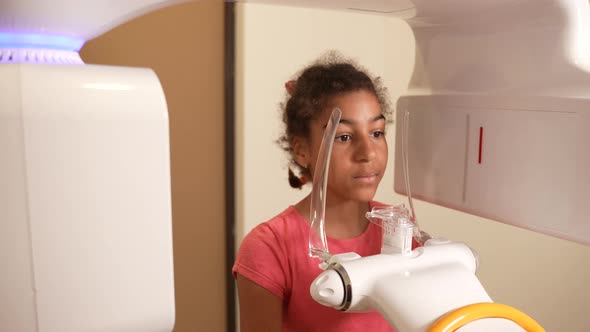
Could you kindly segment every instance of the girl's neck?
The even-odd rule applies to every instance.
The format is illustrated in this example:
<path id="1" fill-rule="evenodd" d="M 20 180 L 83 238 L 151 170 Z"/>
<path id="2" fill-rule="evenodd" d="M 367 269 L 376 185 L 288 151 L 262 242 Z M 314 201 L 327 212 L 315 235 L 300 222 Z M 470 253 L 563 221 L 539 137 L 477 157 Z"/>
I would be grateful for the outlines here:
<path id="1" fill-rule="evenodd" d="M 366 212 L 370 210 L 369 202 L 345 201 L 332 201 L 328 200 L 326 203 L 325 219 L 326 221 L 325 228 L 327 236 L 338 239 L 351 238 L 358 236 L 365 231 L 369 221 L 365 217 Z M 311 194 L 295 205 L 298 212 L 310 223 Z"/>

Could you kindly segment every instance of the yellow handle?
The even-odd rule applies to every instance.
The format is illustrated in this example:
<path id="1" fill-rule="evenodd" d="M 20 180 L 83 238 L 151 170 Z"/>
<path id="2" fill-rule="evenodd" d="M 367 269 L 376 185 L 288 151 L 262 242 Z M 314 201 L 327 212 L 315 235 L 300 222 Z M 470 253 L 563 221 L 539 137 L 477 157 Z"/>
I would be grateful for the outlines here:
<path id="1" fill-rule="evenodd" d="M 511 320 L 528 332 L 546 332 L 536 321 L 534 321 L 531 317 L 512 307 L 497 303 L 474 303 L 454 310 L 446 314 L 437 320 L 430 328 L 427 332 L 453 332 L 465 325 L 473 321 L 485 318 L 502 318 Z"/>

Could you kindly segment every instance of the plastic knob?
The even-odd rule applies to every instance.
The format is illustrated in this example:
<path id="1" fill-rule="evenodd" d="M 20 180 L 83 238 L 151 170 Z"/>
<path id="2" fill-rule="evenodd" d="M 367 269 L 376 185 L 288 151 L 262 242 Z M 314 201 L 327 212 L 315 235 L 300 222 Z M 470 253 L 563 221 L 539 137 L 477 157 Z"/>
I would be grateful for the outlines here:
<path id="1" fill-rule="evenodd" d="M 338 307 L 344 302 L 344 289 L 343 282 L 339 274 L 333 270 L 327 270 L 318 276 L 311 284 L 310 291 L 312 298 L 320 304 L 330 307 Z"/>

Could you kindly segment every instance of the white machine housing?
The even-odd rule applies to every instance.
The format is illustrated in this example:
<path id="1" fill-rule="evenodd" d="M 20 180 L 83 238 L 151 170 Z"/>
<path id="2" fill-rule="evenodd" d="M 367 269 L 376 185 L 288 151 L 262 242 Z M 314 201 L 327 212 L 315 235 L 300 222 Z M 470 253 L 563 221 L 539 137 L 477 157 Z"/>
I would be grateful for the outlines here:
<path id="1" fill-rule="evenodd" d="M 26 332 L 140 331 L 158 332 L 171 331 L 174 324 L 174 289 L 172 249 L 168 124 L 165 99 L 159 82 L 152 70 L 117 67 L 23 64 L 0 64 L 0 149 L 2 156 L 0 167 L 0 247 L 2 272 L 0 276 L 0 330 Z"/>
<path id="2" fill-rule="evenodd" d="M 406 194 L 401 163 L 401 124 L 406 112 L 409 117 L 408 144 L 411 194 L 423 200 L 509 224 L 583 244 L 590 245 L 590 207 L 587 203 L 590 199 L 590 155 L 586 146 L 590 139 L 590 113 L 588 109 L 590 104 L 590 4 L 585 0 L 528 0 L 492 2 L 488 1 L 470 1 L 473 11 L 468 15 L 461 15 L 432 2 L 416 0 L 416 16 L 406 20 L 414 33 L 416 41 L 416 64 L 408 93 L 399 99 L 397 107 L 395 191 Z M 457 4 L 469 1 L 442 1 Z"/>
<path id="3" fill-rule="evenodd" d="M 455 243 L 444 239 L 436 238 L 426 242 L 425 246 L 414 249 L 410 255 L 396 254 L 384 254 L 362 257 L 350 253 L 332 256 L 329 268 L 315 279 L 310 288 L 311 295 L 319 303 L 341 310 L 353 312 L 360 312 L 373 309 L 378 311 L 396 331 L 407 332 L 425 332 L 439 318 L 452 310 L 474 303 L 493 302 L 475 275 L 477 262 L 470 248 L 461 243 Z M 511 332 L 520 332 L 524 330 L 512 321 L 495 318 L 489 318 L 471 322 L 457 331 L 490 332 L 500 331 Z"/>
<path id="4" fill-rule="evenodd" d="M 41 1 L 5 0 L 0 5 L 0 209 L 0 330 L 26 332 L 74 332 L 97 331 L 122 332 L 168 332 L 173 330 L 175 318 L 168 118 L 166 100 L 159 81 L 152 69 L 84 65 L 77 52 L 84 42 L 133 17 L 177 0 L 73 1 L 63 0 Z"/>

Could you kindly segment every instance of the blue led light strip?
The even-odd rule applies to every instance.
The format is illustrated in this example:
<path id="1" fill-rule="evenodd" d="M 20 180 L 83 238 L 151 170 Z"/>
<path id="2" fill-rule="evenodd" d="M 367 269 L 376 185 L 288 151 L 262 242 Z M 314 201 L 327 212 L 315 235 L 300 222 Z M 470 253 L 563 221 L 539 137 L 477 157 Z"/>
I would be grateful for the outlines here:
<path id="1" fill-rule="evenodd" d="M 0 32 L 0 48 L 42 48 L 72 51 L 79 51 L 85 42 L 85 40 L 61 36 L 37 34 L 19 33 L 6 33 Z"/>

